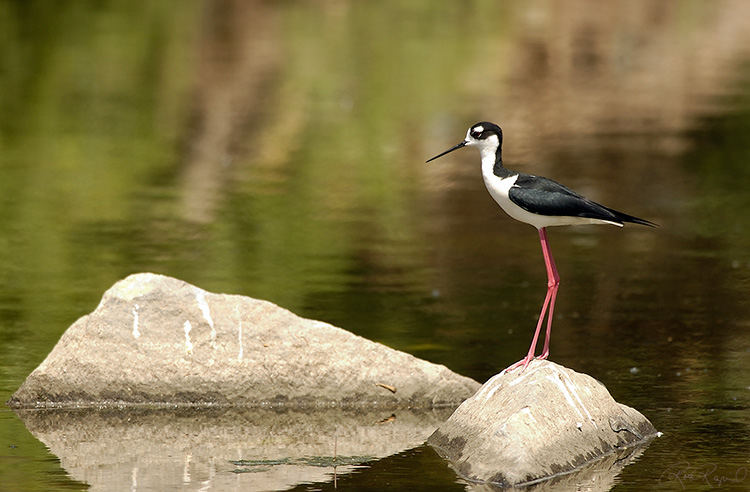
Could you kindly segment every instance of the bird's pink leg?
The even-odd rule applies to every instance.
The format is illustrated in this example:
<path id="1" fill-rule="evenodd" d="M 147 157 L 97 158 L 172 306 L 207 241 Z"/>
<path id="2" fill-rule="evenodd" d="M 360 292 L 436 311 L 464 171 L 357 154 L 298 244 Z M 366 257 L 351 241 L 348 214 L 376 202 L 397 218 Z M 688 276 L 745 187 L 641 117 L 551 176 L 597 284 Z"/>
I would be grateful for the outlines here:
<path id="1" fill-rule="evenodd" d="M 521 366 L 524 368 L 534 359 L 534 354 L 546 313 L 547 315 L 547 326 L 545 342 L 542 353 L 539 357 L 541 359 L 547 359 L 549 352 L 549 346 L 551 334 L 551 329 L 555 302 L 560 280 L 549 246 L 545 227 L 538 230 L 548 277 L 547 292 L 538 321 L 529 351 L 526 357 L 504 370 L 509 371 Z"/>
<path id="2" fill-rule="evenodd" d="M 547 322 L 547 328 L 545 342 L 542 353 L 539 358 L 546 360 L 549 354 L 549 349 L 551 334 L 551 329 L 555 304 L 556 297 L 560 282 L 560 278 L 547 241 L 546 229 L 542 228 L 539 232 L 540 239 L 542 246 L 548 278 L 548 289 L 546 303 L 549 298 L 549 308 Z M 544 309 L 543 307 L 542 318 L 544 314 Z M 541 317 L 539 322 L 541 324 Z"/>

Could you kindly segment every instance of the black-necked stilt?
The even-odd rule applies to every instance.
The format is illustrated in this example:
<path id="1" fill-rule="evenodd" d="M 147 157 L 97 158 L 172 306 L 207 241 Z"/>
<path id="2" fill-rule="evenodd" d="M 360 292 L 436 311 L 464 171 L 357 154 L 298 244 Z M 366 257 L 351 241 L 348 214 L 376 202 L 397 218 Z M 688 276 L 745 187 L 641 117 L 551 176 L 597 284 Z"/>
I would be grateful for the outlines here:
<path id="1" fill-rule="evenodd" d="M 515 172 L 502 167 L 502 144 L 503 136 L 501 128 L 491 122 L 480 122 L 469 128 L 465 139 L 457 145 L 427 161 L 431 161 L 465 146 L 474 146 L 480 149 L 482 173 L 485 185 L 493 199 L 514 219 L 530 224 L 538 229 L 548 277 L 547 292 L 528 355 L 505 370 L 512 370 L 519 366 L 526 367 L 533 358 L 545 315 L 547 319 L 546 339 L 540 359 L 548 358 L 551 329 L 555 302 L 560 280 L 547 240 L 546 226 L 597 224 L 610 224 L 622 227 L 626 222 L 655 227 L 654 223 L 609 208 L 588 199 L 568 188 L 548 178 Z"/>

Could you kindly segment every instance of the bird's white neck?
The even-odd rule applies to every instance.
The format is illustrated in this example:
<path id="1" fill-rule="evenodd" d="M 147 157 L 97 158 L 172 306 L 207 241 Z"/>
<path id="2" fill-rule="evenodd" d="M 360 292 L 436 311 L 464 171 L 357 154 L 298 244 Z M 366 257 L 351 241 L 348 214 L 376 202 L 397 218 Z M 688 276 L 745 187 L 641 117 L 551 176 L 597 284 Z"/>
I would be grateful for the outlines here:
<path id="1" fill-rule="evenodd" d="M 482 175 L 491 176 L 497 159 L 497 151 L 500 144 L 497 136 L 493 135 L 480 143 L 479 147 L 481 158 Z"/>
<path id="2" fill-rule="evenodd" d="M 481 163 L 483 172 L 488 172 L 491 174 L 495 164 L 496 160 L 496 155 L 494 150 L 487 148 L 481 148 Z"/>

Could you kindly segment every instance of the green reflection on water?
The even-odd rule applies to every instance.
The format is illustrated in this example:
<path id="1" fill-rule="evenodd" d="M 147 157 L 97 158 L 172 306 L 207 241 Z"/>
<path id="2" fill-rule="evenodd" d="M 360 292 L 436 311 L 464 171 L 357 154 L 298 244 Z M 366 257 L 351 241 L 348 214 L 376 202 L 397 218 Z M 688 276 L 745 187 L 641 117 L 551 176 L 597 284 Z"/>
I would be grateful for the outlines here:
<path id="1" fill-rule="evenodd" d="M 105 289 L 131 272 L 152 271 L 179 277 L 207 289 L 266 298 L 305 316 L 322 319 L 482 380 L 524 354 L 544 292 L 544 272 L 534 230 L 505 219 L 484 194 L 474 154 L 426 167 L 422 161 L 459 140 L 466 125 L 484 117 L 508 119 L 508 151 L 528 172 L 548 172 L 599 193 L 627 211 L 659 214 L 660 230 L 553 231 L 550 236 L 563 276 L 552 357 L 601 378 L 620 399 L 644 411 L 662 429 L 681 438 L 654 446 L 661 461 L 685 454 L 691 445 L 703 446 L 693 458 L 723 458 L 741 448 L 747 424 L 747 330 L 750 257 L 748 137 L 750 128 L 747 66 L 739 68 L 731 97 L 719 101 L 720 111 L 696 122 L 679 152 L 663 149 L 663 140 L 684 138 L 652 131 L 647 121 L 669 104 L 655 96 L 636 130 L 621 130 L 630 106 L 616 103 L 633 92 L 598 102 L 597 75 L 611 73 L 619 85 L 638 66 L 634 37 L 646 44 L 649 32 L 673 32 L 658 25 L 633 34 L 631 24 L 612 26 L 613 38 L 626 40 L 609 52 L 606 46 L 555 65 L 567 55 L 527 25 L 564 13 L 493 2 L 264 2 L 80 2 L 0 1 L 0 321 L 0 399 L 6 400 L 76 318 L 93 309 Z M 0 426 L 2 479 L 18 483 L 20 470 L 57 484 L 59 464 L 7 413 Z M 689 37 L 702 35 L 705 4 L 684 1 L 675 12 L 651 16 L 679 32 L 674 48 L 690 51 Z M 548 128 L 591 114 L 599 104 L 610 108 L 601 130 L 587 134 L 574 124 L 555 133 Z M 727 448 L 709 438 L 713 433 L 733 431 L 736 445 Z M 531 66 L 517 85 L 506 82 L 524 62 Z M 583 46 L 595 30 L 581 29 L 574 37 Z M 652 483 L 649 477 L 629 477 L 639 486 Z M 615 51 L 617 64 L 601 61 Z M 564 118 L 552 107 L 562 101 Z"/>

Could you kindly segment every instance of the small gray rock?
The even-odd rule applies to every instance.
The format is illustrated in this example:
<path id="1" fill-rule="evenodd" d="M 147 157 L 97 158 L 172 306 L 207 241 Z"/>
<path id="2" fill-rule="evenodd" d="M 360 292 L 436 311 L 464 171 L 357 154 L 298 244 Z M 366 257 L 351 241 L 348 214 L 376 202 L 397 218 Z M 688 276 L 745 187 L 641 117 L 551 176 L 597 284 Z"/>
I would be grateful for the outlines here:
<path id="1" fill-rule="evenodd" d="M 459 475 L 471 481 L 503 486 L 527 485 L 573 472 L 596 460 L 629 447 L 644 443 L 657 435 L 657 431 L 647 419 L 636 410 L 616 402 L 602 384 L 589 376 L 550 362 L 535 360 L 522 372 L 518 370 L 494 376 L 473 396 L 460 405 L 450 418 L 431 435 L 428 441 L 439 453 L 450 461 Z"/>
<path id="2" fill-rule="evenodd" d="M 454 373 L 443 366 L 430 363 L 322 322 L 301 318 L 271 303 L 242 296 L 214 294 L 173 278 L 152 274 L 135 274 L 117 283 L 106 292 L 95 311 L 81 318 L 66 331 L 50 354 L 26 380 L 7 404 L 15 408 L 102 405 L 248 405 L 312 407 L 339 406 L 429 407 L 457 405 L 476 391 L 480 383 Z"/>

